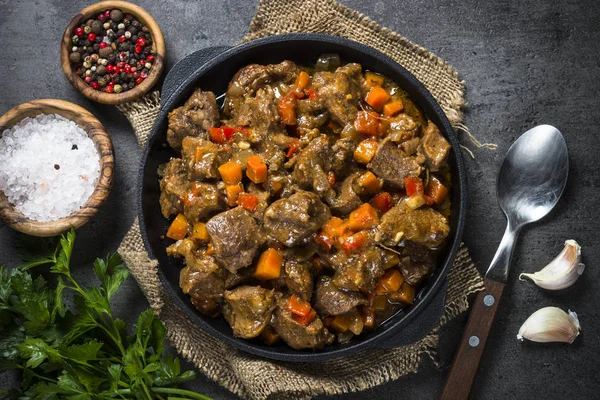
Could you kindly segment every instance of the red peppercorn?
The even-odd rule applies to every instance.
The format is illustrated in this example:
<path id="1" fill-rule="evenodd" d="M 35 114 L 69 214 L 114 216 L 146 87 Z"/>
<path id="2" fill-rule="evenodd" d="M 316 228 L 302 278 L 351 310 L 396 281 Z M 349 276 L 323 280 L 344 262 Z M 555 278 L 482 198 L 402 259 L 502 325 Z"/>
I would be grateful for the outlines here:
<path id="1" fill-rule="evenodd" d="M 77 27 L 74 32 L 76 36 L 77 35 L 79 37 L 83 36 L 84 32 L 84 31 L 81 27 Z"/>
<path id="2" fill-rule="evenodd" d="M 136 79 L 140 76 L 138 72 L 134 72 L 133 74 L 132 72 L 132 76 L 135 80 Z"/>
<path id="3" fill-rule="evenodd" d="M 132 67 L 131 70 L 132 73 L 135 73 L 137 71 L 137 67 Z"/>
<path id="4" fill-rule="evenodd" d="M 155 56 L 154 55 L 150 55 L 146 57 L 146 61 L 151 62 L 155 59 Z"/>
<path id="5" fill-rule="evenodd" d="M 136 47 L 135 45 L 135 52 L 139 54 L 140 53 L 141 53 L 143 49 L 142 46 L 137 45 Z"/>
<path id="6" fill-rule="evenodd" d="M 119 38 L 119 42 L 124 42 L 126 39 L 124 35 L 121 35 Z"/>
<path id="7" fill-rule="evenodd" d="M 105 18 L 110 18 L 110 16 L 111 10 L 107 9 L 108 10 L 105 10 L 104 14 Z"/>
<path id="8" fill-rule="evenodd" d="M 144 79 L 147 78 L 148 75 L 146 73 L 142 72 L 140 73 L 140 77 Z"/>
<path id="9" fill-rule="evenodd" d="M 96 82 L 91 82 L 91 87 L 97 90 L 99 89 L 99 84 Z"/>
<path id="10" fill-rule="evenodd" d="M 144 78 L 140 76 L 135 82 L 138 84 L 140 84 L 144 79 Z"/>
<path id="11" fill-rule="evenodd" d="M 98 15 L 97 19 L 101 21 L 102 22 L 104 22 L 106 19 L 105 15 L 102 13 Z"/>
<path id="12" fill-rule="evenodd" d="M 91 81 L 91 76 L 86 76 L 85 79 L 84 79 L 86 83 L 90 83 Z"/>
<path id="13" fill-rule="evenodd" d="M 114 81 L 110 81 L 106 84 L 109 86 L 114 86 L 115 85 Z"/>
<path id="14" fill-rule="evenodd" d="M 142 46 L 142 47 L 146 45 L 146 40 L 143 38 L 138 38 L 136 42 L 136 43 L 138 46 Z"/>
<path id="15" fill-rule="evenodd" d="M 105 88 L 105 92 L 108 93 L 113 93 L 114 89 L 113 86 L 108 86 L 108 84 Z"/>
<path id="16" fill-rule="evenodd" d="M 96 39 L 96 34 L 94 33 L 89 33 L 87 37 L 90 42 L 94 42 Z"/>
<path id="17" fill-rule="evenodd" d="M 132 69 L 130 65 L 126 64 L 124 67 L 124 72 L 129 74 L 130 72 L 131 74 L 131 69 Z"/>
<path id="18" fill-rule="evenodd" d="M 125 17 L 127 19 L 131 19 L 132 17 L 132 15 L 130 14 L 126 14 Z"/>
<path id="19" fill-rule="evenodd" d="M 111 64 L 107 64 L 109 65 L 106 65 L 106 73 L 110 73 L 108 74 L 112 73 L 113 66 Z"/>
<path id="20" fill-rule="evenodd" d="M 122 69 L 126 65 L 122 60 L 120 63 L 119 61 L 116 65 L 117 67 Z"/>
<path id="21" fill-rule="evenodd" d="M 115 66 L 113 69 L 113 73 L 116 74 L 118 74 L 122 72 L 121 68 Z"/>
<path id="22" fill-rule="evenodd" d="M 107 43 L 106 42 L 102 42 L 100 43 L 99 44 L 99 48 L 101 49 L 107 47 Z"/>

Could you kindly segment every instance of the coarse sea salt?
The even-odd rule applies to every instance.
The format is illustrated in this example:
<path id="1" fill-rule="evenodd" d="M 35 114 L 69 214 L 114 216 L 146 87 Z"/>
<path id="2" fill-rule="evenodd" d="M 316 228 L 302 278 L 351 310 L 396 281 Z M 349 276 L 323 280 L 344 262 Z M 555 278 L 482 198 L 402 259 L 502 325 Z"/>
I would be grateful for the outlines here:
<path id="1" fill-rule="evenodd" d="M 0 189 L 17 210 L 30 219 L 43 222 L 56 220 L 69 215 L 84 205 L 92 194 L 100 174 L 100 158 L 92 140 L 88 136 L 85 131 L 74 122 L 56 114 L 41 114 L 33 118 L 26 118 L 10 129 L 4 131 L 0 140 Z"/>

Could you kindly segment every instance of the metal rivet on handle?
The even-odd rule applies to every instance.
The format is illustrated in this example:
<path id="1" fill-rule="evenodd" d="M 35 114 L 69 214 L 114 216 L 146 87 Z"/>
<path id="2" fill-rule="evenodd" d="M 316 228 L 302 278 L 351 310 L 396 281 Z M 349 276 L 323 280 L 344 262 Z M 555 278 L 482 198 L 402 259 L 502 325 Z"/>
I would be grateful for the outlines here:
<path id="1" fill-rule="evenodd" d="M 489 307 L 493 305 L 495 301 L 495 298 L 491 295 L 486 295 L 483 300 L 484 304 Z"/>
<path id="2" fill-rule="evenodd" d="M 476 336 L 471 336 L 469 339 L 469 345 L 472 347 L 477 347 L 479 345 L 480 341 L 480 339 Z"/>

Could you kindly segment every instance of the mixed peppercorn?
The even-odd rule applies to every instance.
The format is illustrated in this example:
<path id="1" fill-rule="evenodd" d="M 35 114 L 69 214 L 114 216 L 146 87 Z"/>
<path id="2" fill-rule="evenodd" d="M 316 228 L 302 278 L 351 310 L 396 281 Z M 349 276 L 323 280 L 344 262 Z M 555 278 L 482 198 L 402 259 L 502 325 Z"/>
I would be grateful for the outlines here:
<path id="1" fill-rule="evenodd" d="M 143 82 L 148 76 L 155 59 L 155 53 L 152 49 L 152 38 L 149 29 L 138 21 L 133 15 L 123 13 L 120 9 L 102 11 L 95 19 L 90 19 L 73 30 L 72 46 L 69 58 L 77 75 L 94 89 L 109 93 L 119 93 L 129 90 Z"/>

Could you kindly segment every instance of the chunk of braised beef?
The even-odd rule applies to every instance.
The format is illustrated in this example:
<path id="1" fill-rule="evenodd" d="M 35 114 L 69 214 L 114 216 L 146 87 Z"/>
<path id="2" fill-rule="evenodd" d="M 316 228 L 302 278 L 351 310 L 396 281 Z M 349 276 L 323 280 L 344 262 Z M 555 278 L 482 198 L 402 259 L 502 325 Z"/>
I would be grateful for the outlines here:
<path id="1" fill-rule="evenodd" d="M 440 167 L 446 159 L 450 150 L 451 146 L 447 140 L 442 135 L 436 125 L 431 122 L 429 122 L 423 133 L 421 140 L 421 144 L 418 151 L 424 155 L 427 167 L 433 172 L 438 171 Z"/>
<path id="2" fill-rule="evenodd" d="M 272 323 L 273 327 L 283 340 L 291 347 L 298 350 L 303 349 L 311 349 L 318 350 L 333 342 L 335 336 L 328 331 L 318 316 L 313 321 L 307 325 L 302 325 L 293 318 L 292 314 L 286 307 L 289 298 L 282 297 L 278 302 L 278 305 L 274 312 Z"/>
<path id="3" fill-rule="evenodd" d="M 339 188 L 337 197 L 330 204 L 332 212 L 337 215 L 341 216 L 345 216 L 358 207 L 363 203 L 356 190 L 355 191 L 356 180 L 360 175 L 360 173 L 356 173 L 347 177 L 346 177 Z"/>
<path id="4" fill-rule="evenodd" d="M 225 291 L 224 295 L 225 301 L 223 305 L 223 315 L 231 327 L 235 336 L 247 339 L 256 337 L 260 334 L 270 321 L 273 310 L 275 306 L 274 290 L 270 290 L 257 286 L 242 286 L 229 291 Z"/>
<path id="5" fill-rule="evenodd" d="M 297 128 L 300 130 L 307 130 L 319 128 L 327 122 L 329 118 L 329 114 L 325 106 L 325 103 L 322 98 L 318 97 L 315 99 L 308 98 L 298 100 L 296 110 Z"/>
<path id="6" fill-rule="evenodd" d="M 219 122 L 219 109 L 217 105 L 215 95 L 211 92 L 207 92 L 197 89 L 182 107 L 177 108 L 169 113 L 168 118 L 167 141 L 173 149 L 180 150 L 183 138 L 189 136 L 207 138 L 208 129 L 218 126 Z"/>
<path id="7" fill-rule="evenodd" d="M 322 203 L 318 196 L 311 192 L 303 191 L 299 191 L 287 198 L 278 200 L 272 203 L 265 212 L 264 217 L 264 226 L 266 233 L 288 247 L 296 246 L 305 244 L 331 216 L 330 210 L 326 205 Z"/>
<path id="8" fill-rule="evenodd" d="M 313 77 L 312 82 L 312 87 L 317 91 L 317 95 L 322 98 L 332 120 L 342 126 L 354 123 L 358 113 L 358 109 L 362 95 L 362 84 L 359 77 L 361 69 L 360 64 L 348 64 L 339 68 L 334 72 L 316 72 Z"/>
<path id="9" fill-rule="evenodd" d="M 193 189 L 191 189 L 192 193 L 186 194 L 185 197 L 183 212 L 189 222 L 191 223 L 203 221 L 223 210 L 226 206 L 224 198 L 221 192 L 217 189 L 215 184 L 200 182 L 194 182 L 192 185 Z"/>
<path id="10" fill-rule="evenodd" d="M 320 135 L 311 141 L 296 157 L 292 177 L 293 181 L 304 190 L 313 190 L 320 196 L 326 196 L 331 189 L 329 182 L 327 173 L 330 169 L 333 155 L 329 146 L 329 138 L 325 135 Z"/>
<path id="11" fill-rule="evenodd" d="M 302 262 L 292 259 L 285 262 L 280 279 L 285 286 L 287 287 L 289 292 L 298 294 L 300 297 L 306 301 L 310 301 L 313 293 L 313 277 L 311 271 L 311 264 L 306 261 Z"/>
<path id="12" fill-rule="evenodd" d="M 338 315 L 348 312 L 358 305 L 367 305 L 368 302 L 364 296 L 358 292 L 354 291 L 343 290 L 336 286 L 328 276 L 321 276 L 317 282 L 313 299 L 314 308 L 318 311 L 319 315 L 325 316 L 330 315 Z"/>
<path id="13" fill-rule="evenodd" d="M 226 270 L 227 274 L 225 280 L 225 289 L 231 289 L 235 287 L 240 285 L 247 284 L 254 279 L 254 274 L 255 268 L 252 266 L 239 269 L 234 273 L 230 273 L 232 272 Z"/>
<path id="14" fill-rule="evenodd" d="M 185 195 L 189 183 L 187 179 L 188 173 L 184 162 L 180 159 L 171 159 L 166 165 L 164 171 L 164 175 L 161 180 L 159 186 L 161 191 L 159 199 L 162 214 L 166 218 L 183 211 L 183 203 L 180 198 Z"/>
<path id="15" fill-rule="evenodd" d="M 255 220 L 249 212 L 241 207 L 236 208 L 221 213 L 211 218 L 206 224 L 206 228 L 210 235 L 214 252 L 214 256 L 219 264 L 234 274 L 238 269 L 249 266 L 252 262 L 260 245 L 264 242 L 264 235 Z"/>
<path id="16" fill-rule="evenodd" d="M 274 91 L 271 87 L 267 86 L 258 90 L 254 96 L 245 96 L 233 115 L 232 120 L 234 126 L 251 127 L 251 133 L 248 139 L 252 142 L 261 142 L 270 134 L 276 133 L 282 131 L 277 104 L 279 104 Z"/>
<path id="17" fill-rule="evenodd" d="M 354 140 L 348 139 L 339 139 L 333 144 L 332 149 L 333 154 L 331 166 L 331 171 L 335 173 L 336 179 L 341 179 L 349 175 L 358 169 L 354 160 L 354 152 L 358 144 Z"/>
<path id="18" fill-rule="evenodd" d="M 392 142 L 386 139 L 379 146 L 373 158 L 366 167 L 378 177 L 384 180 L 384 184 L 397 189 L 405 188 L 404 179 L 408 177 L 417 177 L 422 173 L 423 169 L 414 157 L 408 156 Z"/>
<path id="19" fill-rule="evenodd" d="M 180 257 L 184 257 L 186 266 L 180 272 L 179 284 L 183 292 L 196 299 L 196 304 L 202 304 L 198 309 L 203 314 L 209 316 L 213 316 L 218 313 L 224 291 L 224 287 L 226 271 L 215 262 L 214 258 L 206 255 L 199 251 L 191 239 L 184 239 L 171 246 L 170 255 Z"/>
<path id="20" fill-rule="evenodd" d="M 437 211 L 428 207 L 412 210 L 405 202 L 401 202 L 398 205 L 392 208 L 383 215 L 379 226 L 379 230 L 382 234 L 382 239 L 383 243 L 389 246 L 394 246 L 399 242 L 396 240 L 409 240 L 426 246 L 430 248 L 438 248 L 442 246 L 449 233 L 450 229 L 447 218 Z"/>
<path id="21" fill-rule="evenodd" d="M 385 255 L 384 251 L 373 243 L 369 243 L 357 254 L 348 259 L 348 261 L 340 265 L 335 265 L 336 271 L 331 282 L 341 289 L 352 291 L 368 291 L 374 289 L 379 278 L 384 274 L 385 260 Z"/>
<path id="22" fill-rule="evenodd" d="M 205 139 L 197 137 L 185 137 L 182 141 L 182 158 L 189 172 L 189 180 L 199 180 L 214 179 L 219 177 L 218 169 L 219 165 L 226 162 L 229 156 L 226 152 L 221 149 L 214 143 Z"/>
<path id="23" fill-rule="evenodd" d="M 401 257 L 401 261 L 399 265 L 399 269 L 407 283 L 414 286 L 418 286 L 425 278 L 429 276 L 435 267 L 436 263 L 436 260 L 434 255 L 428 247 L 418 243 L 410 241 L 406 241 L 404 246 L 401 251 L 405 256 Z"/>

